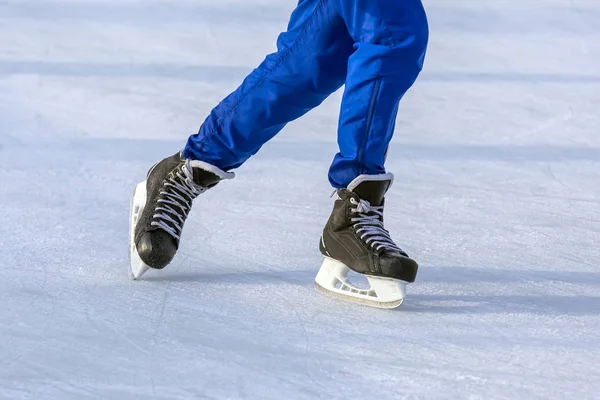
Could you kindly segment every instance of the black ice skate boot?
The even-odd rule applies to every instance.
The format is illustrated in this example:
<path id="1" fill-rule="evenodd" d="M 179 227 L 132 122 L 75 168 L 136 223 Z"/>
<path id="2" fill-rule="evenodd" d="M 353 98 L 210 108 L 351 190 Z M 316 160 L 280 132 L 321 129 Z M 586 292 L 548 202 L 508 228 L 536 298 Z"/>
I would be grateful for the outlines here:
<path id="1" fill-rule="evenodd" d="M 402 304 L 407 284 L 415 281 L 418 267 L 417 263 L 395 244 L 383 224 L 384 196 L 393 181 L 393 174 L 388 173 L 379 175 L 360 175 L 345 189 L 337 190 L 338 198 L 335 202 L 333 211 L 324 229 L 320 244 L 320 248 L 325 260 L 315 280 L 315 286 L 319 291 L 331 296 L 380 308 L 395 308 Z M 366 276 L 370 285 L 370 289 L 362 289 L 352 285 L 347 278 L 349 269 Z"/>
<path id="2" fill-rule="evenodd" d="M 146 181 L 139 183 L 134 192 L 132 203 L 130 221 L 130 253 L 131 273 L 132 279 L 137 279 L 150 268 L 162 269 L 172 261 L 178 248 L 183 227 L 192 205 L 193 200 L 200 194 L 218 184 L 220 180 L 234 178 L 234 173 L 225 172 L 214 166 L 205 162 L 185 159 L 180 152 L 170 157 L 164 159 L 152 167 L 148 173 Z"/>

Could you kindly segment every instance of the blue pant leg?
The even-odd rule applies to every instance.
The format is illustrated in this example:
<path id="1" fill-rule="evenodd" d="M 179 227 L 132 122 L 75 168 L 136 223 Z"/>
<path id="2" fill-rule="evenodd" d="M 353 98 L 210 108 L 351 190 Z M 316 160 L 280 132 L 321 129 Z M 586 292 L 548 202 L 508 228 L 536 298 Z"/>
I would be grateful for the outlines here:
<path id="1" fill-rule="evenodd" d="M 337 188 L 345 187 L 356 177 L 361 174 L 380 174 L 385 172 L 384 163 L 388 146 L 393 134 L 398 107 L 400 100 L 416 79 L 422 68 L 428 40 L 428 24 L 421 0 L 336 0 L 338 11 L 346 21 L 350 34 L 355 42 L 355 51 L 349 59 L 348 72 L 339 121 L 338 140 L 340 151 L 335 157 L 329 172 L 330 183 Z"/>
<path id="2" fill-rule="evenodd" d="M 224 170 L 236 168 L 257 152 L 261 146 L 274 136 L 289 122 L 299 117 L 318 105 L 344 84 L 347 71 L 347 60 L 353 50 L 353 43 L 343 20 L 337 12 L 332 0 L 301 0 L 291 17 L 287 31 L 280 35 L 277 42 L 277 52 L 271 54 L 248 76 L 239 87 L 212 110 L 197 134 L 190 137 L 184 150 L 184 157 L 206 161 Z"/>

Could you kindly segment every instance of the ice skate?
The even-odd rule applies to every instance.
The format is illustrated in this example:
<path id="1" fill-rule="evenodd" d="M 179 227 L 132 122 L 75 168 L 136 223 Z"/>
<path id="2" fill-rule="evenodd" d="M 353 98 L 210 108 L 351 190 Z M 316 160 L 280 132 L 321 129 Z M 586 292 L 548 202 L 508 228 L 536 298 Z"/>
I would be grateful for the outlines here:
<path id="1" fill-rule="evenodd" d="M 393 181 L 393 175 L 388 173 L 379 175 L 360 175 L 345 189 L 337 190 L 338 198 L 335 202 L 333 211 L 323 231 L 320 244 L 320 249 L 325 259 L 315 279 L 315 289 L 329 296 L 378 308 L 392 309 L 401 305 L 405 296 L 407 284 L 415 281 L 418 264 L 393 242 L 383 224 L 384 196 Z M 349 281 L 347 274 L 351 270 L 365 276 L 369 284 L 369 288 L 362 288 Z"/>
<path id="2" fill-rule="evenodd" d="M 130 267 L 130 276 L 134 279 L 140 278 L 149 268 L 162 269 L 172 261 L 178 248 L 184 223 L 189 213 L 194 199 L 200 194 L 216 185 L 220 180 L 234 178 L 234 173 L 225 172 L 214 166 L 205 162 L 186 159 L 178 153 L 161 161 L 151 168 L 145 181 L 139 183 L 135 188 L 131 203 L 129 239 Z"/>

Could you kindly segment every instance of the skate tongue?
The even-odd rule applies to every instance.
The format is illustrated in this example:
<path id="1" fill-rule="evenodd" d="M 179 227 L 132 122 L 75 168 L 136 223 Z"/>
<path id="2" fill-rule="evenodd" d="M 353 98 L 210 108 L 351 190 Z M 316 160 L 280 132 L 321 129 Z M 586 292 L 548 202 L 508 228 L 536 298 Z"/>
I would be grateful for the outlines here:
<path id="1" fill-rule="evenodd" d="M 200 168 L 193 168 L 193 179 L 195 183 L 203 187 L 211 187 L 217 184 L 221 179 L 216 175 L 208 171 L 204 170 Z"/>
<path id="2" fill-rule="evenodd" d="M 348 190 L 358 195 L 363 200 L 367 201 L 374 206 L 381 206 L 386 193 L 390 187 L 393 181 L 393 176 L 390 172 L 385 174 L 377 175 L 361 175 L 352 181 L 348 186 Z"/>
<path id="3" fill-rule="evenodd" d="M 209 188 L 214 186 L 220 181 L 224 179 L 231 179 L 235 177 L 234 172 L 226 172 L 211 164 L 202 161 L 194 160 L 188 160 L 188 164 L 192 171 L 194 182 L 203 187 Z"/>

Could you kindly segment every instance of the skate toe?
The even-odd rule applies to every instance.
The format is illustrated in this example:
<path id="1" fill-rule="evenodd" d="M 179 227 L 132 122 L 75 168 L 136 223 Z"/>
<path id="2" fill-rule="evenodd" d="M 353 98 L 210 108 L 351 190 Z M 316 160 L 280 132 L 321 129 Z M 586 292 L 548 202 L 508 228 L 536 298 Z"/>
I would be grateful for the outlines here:
<path id="1" fill-rule="evenodd" d="M 136 248 L 140 258 L 148 266 L 155 269 L 161 269 L 167 266 L 172 261 L 177 250 L 177 246 L 172 237 L 167 233 L 159 229 L 150 232 L 146 232 L 141 236 L 136 244 Z"/>
<path id="2" fill-rule="evenodd" d="M 379 259 L 379 265 L 382 276 L 402 280 L 411 283 L 415 281 L 418 269 L 418 265 L 416 261 L 401 254 L 395 254 L 382 254 Z"/>

